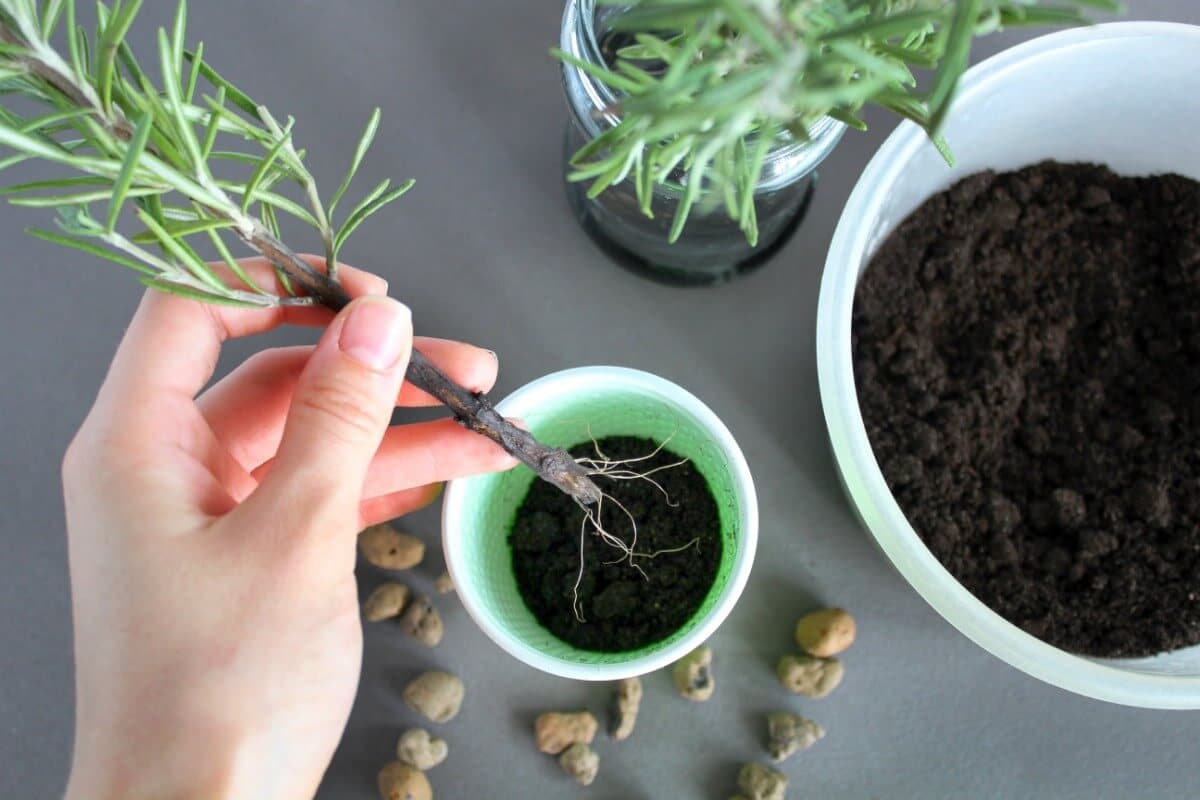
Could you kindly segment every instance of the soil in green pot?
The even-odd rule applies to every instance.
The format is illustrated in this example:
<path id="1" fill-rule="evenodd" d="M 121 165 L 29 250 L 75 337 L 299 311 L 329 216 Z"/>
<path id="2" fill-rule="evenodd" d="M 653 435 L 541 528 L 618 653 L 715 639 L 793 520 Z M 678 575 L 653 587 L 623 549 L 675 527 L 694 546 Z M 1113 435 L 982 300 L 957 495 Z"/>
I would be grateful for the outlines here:
<path id="1" fill-rule="evenodd" d="M 1143 656 L 1200 642 L 1200 183 L 1175 175 L 1124 178 L 1096 165 L 1044 163 L 1008 174 L 979 173 L 930 199 L 892 234 L 860 281 L 853 319 L 855 373 L 863 417 L 879 464 L 900 506 L 936 557 L 980 600 L 1028 632 L 1064 649 L 1099 656 Z"/>
<path id="2" fill-rule="evenodd" d="M 543 625 L 562 640 L 584 650 L 624 653 L 663 640 L 684 625 L 697 612 L 715 581 L 722 554 L 720 523 L 715 501 L 703 476 L 690 462 L 664 448 L 651 458 L 645 458 L 660 446 L 651 440 L 631 437 L 605 437 L 596 444 L 609 460 L 638 459 L 622 468 L 645 474 L 654 481 L 597 477 L 597 483 L 607 495 L 601 514 L 604 529 L 636 550 L 632 564 L 622 551 L 601 539 L 578 505 L 560 490 L 542 481 L 535 481 L 517 511 L 509 537 L 518 589 L 530 610 Z M 571 449 L 576 457 L 598 457 L 592 442 Z M 630 516 L 638 523 L 635 544 Z"/>

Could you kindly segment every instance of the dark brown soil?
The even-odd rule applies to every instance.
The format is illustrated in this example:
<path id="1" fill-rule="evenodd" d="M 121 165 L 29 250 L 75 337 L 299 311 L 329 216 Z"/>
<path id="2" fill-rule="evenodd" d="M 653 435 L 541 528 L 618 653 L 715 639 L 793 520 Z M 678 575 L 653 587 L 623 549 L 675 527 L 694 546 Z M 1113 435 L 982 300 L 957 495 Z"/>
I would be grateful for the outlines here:
<path id="1" fill-rule="evenodd" d="M 1036 636 L 1068 650 L 1102 656 L 1141 656 L 1200 642 L 1200 184 L 1176 175 L 1124 179 L 1099 166 L 1044 163 L 1010 174 L 979 173 L 929 200 L 890 236 L 860 283 L 853 322 L 856 381 L 870 440 L 889 485 L 915 528 L 942 563 L 985 604 Z"/>
<path id="2" fill-rule="evenodd" d="M 509 537 L 519 591 L 536 618 L 559 638 L 581 649 L 608 652 L 630 651 L 667 638 L 693 616 L 714 583 L 722 552 L 717 506 L 703 477 L 690 462 L 651 475 L 670 497 L 670 505 L 660 489 L 645 481 L 596 478 L 602 490 L 618 500 L 638 522 L 636 552 L 647 554 L 684 547 L 681 551 L 636 559 L 644 575 L 624 560 L 613 564 L 623 553 L 600 540 L 590 525 L 583 543 L 583 577 L 577 590 L 582 621 L 574 615 L 574 587 L 579 574 L 582 511 L 567 495 L 544 481 L 535 481 L 518 510 Z M 643 458 L 658 446 L 646 438 L 610 437 L 599 441 L 600 449 L 611 459 Z M 607 531 L 631 543 L 633 531 L 629 518 L 613 503 L 605 501 L 602 520 Z M 652 458 L 628 466 L 642 473 L 682 460 L 665 449 Z M 571 450 L 574 456 L 596 456 L 590 441 Z"/>

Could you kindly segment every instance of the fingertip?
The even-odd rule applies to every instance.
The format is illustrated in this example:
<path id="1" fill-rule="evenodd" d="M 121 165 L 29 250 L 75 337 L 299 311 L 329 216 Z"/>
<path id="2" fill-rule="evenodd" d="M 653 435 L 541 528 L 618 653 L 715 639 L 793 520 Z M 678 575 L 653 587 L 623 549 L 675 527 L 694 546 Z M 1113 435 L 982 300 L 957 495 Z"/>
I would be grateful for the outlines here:
<path id="1" fill-rule="evenodd" d="M 342 353 L 368 369 L 380 373 L 386 373 L 407 363 L 412 344 L 412 324 L 411 311 L 403 304 L 391 298 L 370 295 L 353 301 L 341 314 L 340 329 L 336 331 L 338 346 Z"/>

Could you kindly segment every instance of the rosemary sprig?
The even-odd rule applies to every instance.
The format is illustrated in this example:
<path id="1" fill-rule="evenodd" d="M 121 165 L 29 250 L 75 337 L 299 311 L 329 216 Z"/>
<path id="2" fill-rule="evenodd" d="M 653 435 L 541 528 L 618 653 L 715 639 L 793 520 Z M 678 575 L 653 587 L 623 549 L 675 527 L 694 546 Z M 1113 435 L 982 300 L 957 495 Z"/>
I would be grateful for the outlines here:
<path id="1" fill-rule="evenodd" d="M 329 205 L 323 203 L 313 176 L 293 140 L 294 119 L 281 122 L 203 60 L 203 47 L 185 48 L 187 0 L 180 0 L 171 29 L 157 32 L 157 82 L 142 67 L 125 40 L 143 0 L 98 2 L 96 29 L 90 33 L 77 24 L 74 0 L 0 0 L 0 95 L 36 101 L 36 116 L 24 116 L 0 104 L 0 144 L 13 152 L 0 155 L 0 171 L 31 160 L 59 166 L 67 175 L 0 189 L 12 204 L 57 210 L 57 230 L 30 230 L 37 237 L 134 269 L 146 286 L 206 302 L 258 307 L 320 304 L 338 311 L 350 301 L 337 276 L 337 259 L 349 236 L 367 219 L 407 192 L 412 183 L 381 182 L 343 214 L 344 201 L 379 126 L 379 110 L 371 116 L 342 182 Z M 419 352 L 413 352 L 407 378 L 446 404 L 462 424 L 494 440 L 546 479 L 587 505 L 599 501 L 600 491 L 566 452 L 543 445 L 496 413 L 487 399 L 455 384 Z M 278 217 L 293 217 L 317 230 L 327 261 L 323 270 L 314 268 L 280 239 Z M 239 241 L 271 261 L 287 293 L 281 295 L 252 281 L 233 258 L 228 241 Z M 211 245 L 226 263 L 231 279 L 206 263 L 193 242 Z M 242 168 L 247 177 L 234 180 L 213 170 L 215 163 Z M 132 234 L 120 230 L 121 221 L 136 218 L 142 229 Z M 66 56 L 51 43 L 57 34 L 66 39 Z"/>
<path id="2" fill-rule="evenodd" d="M 573 156 L 570 181 L 590 182 L 590 197 L 627 178 L 633 181 L 643 213 L 650 217 L 653 187 L 664 186 L 679 192 L 680 199 L 669 237 L 673 243 L 680 237 L 691 208 L 723 202 L 752 245 L 757 243 L 758 230 L 752 195 L 761 175 L 766 148 L 778 140 L 807 141 L 812 124 L 826 115 L 862 131 L 867 127 L 859 113 L 865 105 L 878 105 L 923 127 L 949 161 L 951 152 L 938 135 L 976 36 L 1014 26 L 1086 24 L 1085 8 L 1119 10 L 1118 0 L 1060 0 L 1054 5 L 1032 0 L 596 0 L 600 3 L 627 6 L 614 15 L 612 31 L 632 40 L 609 65 L 598 65 L 555 49 L 554 54 L 565 63 L 585 71 L 612 90 L 615 99 L 603 114 L 614 124 Z M 932 70 L 926 89 L 919 85 L 915 71 Z"/>

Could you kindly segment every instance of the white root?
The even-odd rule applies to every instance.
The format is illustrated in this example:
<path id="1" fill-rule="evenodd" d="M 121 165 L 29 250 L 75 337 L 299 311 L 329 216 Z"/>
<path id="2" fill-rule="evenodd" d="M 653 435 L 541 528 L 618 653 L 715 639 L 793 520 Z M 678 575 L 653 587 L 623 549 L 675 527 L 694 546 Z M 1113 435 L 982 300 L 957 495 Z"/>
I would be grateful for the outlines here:
<path id="1" fill-rule="evenodd" d="M 637 551 L 638 529 L 636 518 L 623 504 L 610 494 L 604 493 L 594 506 L 575 501 L 584 513 L 580 528 L 580 564 L 573 590 L 573 612 L 579 622 L 585 622 L 579 602 L 579 591 L 585 571 L 585 548 L 590 522 L 592 535 L 598 536 L 604 543 L 620 552 L 620 557 L 603 563 L 608 565 L 626 562 L 646 580 L 650 580 L 643 567 L 636 562 L 640 559 L 652 560 L 662 555 L 677 553 L 699 544 L 699 536 L 681 546 L 650 552 Z M 669 507 L 679 507 L 664 487 L 650 476 L 666 470 L 680 467 L 690 461 L 686 458 L 642 472 L 629 469 L 628 465 L 646 461 L 658 455 L 674 437 L 675 433 L 665 439 L 648 455 L 627 459 L 612 459 L 603 452 L 589 425 L 588 431 L 596 456 L 576 459 L 577 463 L 585 468 L 589 477 L 607 478 L 616 481 L 644 480 L 654 486 L 664 497 Z M 607 530 L 602 521 L 602 513 L 605 500 L 611 501 L 629 520 L 632 534 L 628 542 Z"/>

